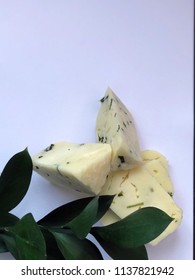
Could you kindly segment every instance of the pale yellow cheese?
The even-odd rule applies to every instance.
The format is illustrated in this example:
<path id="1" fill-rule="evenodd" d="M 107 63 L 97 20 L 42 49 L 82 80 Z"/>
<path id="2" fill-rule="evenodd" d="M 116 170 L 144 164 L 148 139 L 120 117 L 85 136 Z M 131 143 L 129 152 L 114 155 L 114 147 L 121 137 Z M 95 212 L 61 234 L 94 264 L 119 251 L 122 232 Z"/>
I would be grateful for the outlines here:
<path id="1" fill-rule="evenodd" d="M 157 151 L 153 150 L 145 150 L 141 152 L 141 156 L 144 162 L 146 163 L 151 161 L 156 160 L 160 161 L 161 163 L 164 167 L 164 168 L 168 170 L 168 162 L 165 156 Z"/>
<path id="2" fill-rule="evenodd" d="M 152 150 L 146 150 L 141 152 L 141 155 L 143 159 L 144 163 L 144 167 L 149 171 L 152 176 L 154 176 L 161 186 L 172 196 L 174 191 L 173 184 L 169 175 L 168 165 L 168 161 L 167 160 L 163 155 L 156 151 Z"/>
<path id="3" fill-rule="evenodd" d="M 173 196 L 173 185 L 167 170 L 164 167 L 158 160 L 153 160 L 151 161 L 146 163 L 144 166 L 148 171 L 159 183 L 165 190 L 169 195 Z"/>
<path id="4" fill-rule="evenodd" d="M 60 142 L 58 143 L 52 144 L 47 148 L 36 155 L 32 156 L 33 163 L 33 167 L 36 172 L 48 180 L 58 186 L 68 186 L 75 190 L 86 193 L 93 194 L 98 194 L 100 191 L 106 180 L 106 178 L 110 171 L 111 153 L 111 147 L 109 144 L 93 143 L 80 144 L 65 142 Z"/>
<path id="5" fill-rule="evenodd" d="M 114 213 L 110 208 L 106 213 L 101 219 L 101 223 L 106 226 L 107 225 L 117 222 L 118 221 L 122 219 Z"/>
<path id="6" fill-rule="evenodd" d="M 105 94 L 104 98 L 101 99 L 101 106 L 97 116 L 96 125 L 96 129 L 97 141 L 101 143 L 107 143 L 111 145 L 112 151 L 111 170 L 125 169 L 129 169 L 134 167 L 140 164 L 142 160 L 140 153 L 140 149 L 134 120 L 131 114 L 122 102 L 110 88 L 108 88 Z"/>
<path id="7" fill-rule="evenodd" d="M 155 245 L 175 230 L 179 225 L 181 221 L 182 217 L 182 211 L 176 204 L 171 197 L 145 167 L 141 166 L 128 171 L 123 170 L 119 171 L 114 171 L 110 173 L 104 186 L 100 194 L 104 195 L 105 194 L 116 195 L 110 208 L 116 215 L 112 221 L 117 220 L 117 216 L 120 218 L 121 219 L 132 213 L 140 208 L 146 207 L 150 206 L 159 208 L 165 212 L 174 219 L 166 229 L 156 239 L 151 242 L 152 245 Z M 108 217 L 107 220 L 108 223 Z"/>
<path id="8" fill-rule="evenodd" d="M 141 152 L 142 159 L 143 157 L 144 166 L 150 173 L 168 193 L 172 196 L 173 194 L 173 185 L 169 175 L 168 166 L 168 162 L 165 156 L 158 152 L 153 150 L 145 150 Z M 101 220 L 102 224 L 106 225 L 119 221 L 120 219 L 110 208 L 104 216 L 103 216 Z"/>

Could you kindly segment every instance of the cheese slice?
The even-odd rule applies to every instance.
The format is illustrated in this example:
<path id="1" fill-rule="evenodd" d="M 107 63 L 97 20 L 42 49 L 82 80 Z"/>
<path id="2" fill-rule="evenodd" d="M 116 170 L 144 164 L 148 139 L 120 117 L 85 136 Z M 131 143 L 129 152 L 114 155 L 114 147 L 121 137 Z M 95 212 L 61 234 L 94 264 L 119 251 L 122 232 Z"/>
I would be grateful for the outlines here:
<path id="1" fill-rule="evenodd" d="M 168 170 L 168 162 L 165 156 L 157 151 L 153 150 L 145 150 L 141 152 L 141 156 L 142 158 L 145 163 L 148 162 L 155 160 L 158 160 L 164 167 L 164 168 Z"/>
<path id="2" fill-rule="evenodd" d="M 157 160 L 153 160 L 151 161 L 146 163 L 144 166 L 147 170 L 158 182 L 170 196 L 173 196 L 173 192 L 174 190 L 173 185 L 168 172 L 161 163 Z"/>
<path id="3" fill-rule="evenodd" d="M 109 143 L 112 148 L 112 155 L 111 170 L 115 170 L 122 169 L 120 170 L 128 169 L 132 168 L 140 164 L 142 160 L 140 153 L 140 149 L 136 130 L 134 121 L 132 115 L 121 101 L 109 87 L 104 96 L 101 100 L 101 107 L 98 114 L 96 122 L 96 131 L 97 141 L 101 143 Z"/>
<path id="4" fill-rule="evenodd" d="M 182 211 L 176 204 L 171 197 L 163 188 L 155 178 L 156 177 L 152 176 L 144 166 L 142 166 L 126 171 L 127 170 L 114 171 L 110 173 L 104 186 L 100 194 L 102 195 L 109 194 L 111 195 L 116 194 L 110 208 L 116 215 L 112 221 L 123 218 L 137 210 L 144 207 L 157 207 L 165 212 L 174 219 L 164 231 L 156 238 L 150 242 L 152 245 L 156 245 L 163 239 L 174 231 L 179 225 L 182 219 Z M 107 220 L 108 223 L 108 217 Z"/>
<path id="5" fill-rule="evenodd" d="M 169 175 L 168 164 L 168 162 L 164 156 L 158 152 L 151 150 L 146 150 L 141 152 L 142 159 L 143 157 L 144 164 L 143 166 L 147 169 L 152 176 L 154 176 L 161 186 L 166 190 L 169 195 L 173 196 L 174 189 L 173 184 Z"/>
<path id="6" fill-rule="evenodd" d="M 111 153 L 111 146 L 108 144 L 96 143 L 78 144 L 66 142 L 61 142 L 52 144 L 47 148 L 36 155 L 32 156 L 33 166 L 34 170 L 39 174 L 48 180 L 56 185 L 60 186 L 64 186 L 69 185 L 74 189 L 78 191 L 87 193 L 92 194 L 98 194 L 100 191 L 106 180 L 106 177 L 110 171 Z"/>

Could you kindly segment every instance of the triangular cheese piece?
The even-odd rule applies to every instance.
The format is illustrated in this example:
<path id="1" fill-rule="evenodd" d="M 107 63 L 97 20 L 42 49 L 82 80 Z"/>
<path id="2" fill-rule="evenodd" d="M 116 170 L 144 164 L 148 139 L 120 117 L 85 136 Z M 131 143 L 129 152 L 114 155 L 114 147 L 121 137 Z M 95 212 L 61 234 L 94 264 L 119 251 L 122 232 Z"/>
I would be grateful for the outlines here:
<path id="1" fill-rule="evenodd" d="M 110 217 L 106 217 L 101 221 L 108 223 L 109 219 L 111 223 L 118 220 L 123 218 L 137 210 L 144 207 L 156 207 L 162 210 L 174 219 L 166 229 L 154 240 L 150 242 L 152 245 L 156 245 L 163 239 L 175 230 L 179 225 L 182 219 L 182 211 L 177 205 L 172 198 L 159 183 L 154 176 L 152 176 L 148 170 L 143 165 L 128 171 L 126 170 L 114 171 L 110 173 L 104 186 L 100 194 L 103 195 L 111 195 L 116 194 L 116 195 L 110 207 L 110 208 L 115 214 Z"/>
<path id="2" fill-rule="evenodd" d="M 106 177 L 110 171 L 111 153 L 111 146 L 108 144 L 95 143 L 79 144 L 72 143 L 66 142 L 60 142 L 58 143 L 52 144 L 47 148 L 36 155 L 32 156 L 34 170 L 42 176 L 53 183 L 60 186 L 64 186 L 69 185 L 74 189 L 78 191 L 87 193 L 92 194 L 98 194 L 100 191 L 106 180 Z"/>
<path id="3" fill-rule="evenodd" d="M 101 143 L 107 143 L 111 145 L 112 149 L 112 156 L 111 169 L 114 170 L 122 169 L 120 170 L 128 169 L 132 168 L 140 164 L 142 161 L 135 125 L 133 118 L 131 114 L 119 98 L 115 94 L 109 87 L 104 96 L 101 100 L 101 107 L 98 114 L 96 122 L 96 129 L 97 141 Z"/>

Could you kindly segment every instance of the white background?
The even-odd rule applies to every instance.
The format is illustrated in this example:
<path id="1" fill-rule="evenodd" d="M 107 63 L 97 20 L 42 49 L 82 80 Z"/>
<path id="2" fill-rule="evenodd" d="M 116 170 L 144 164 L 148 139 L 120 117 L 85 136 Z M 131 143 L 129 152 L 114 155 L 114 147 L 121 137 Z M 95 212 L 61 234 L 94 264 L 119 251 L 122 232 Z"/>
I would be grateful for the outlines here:
<path id="1" fill-rule="evenodd" d="M 104 95 L 107 86 L 111 87 L 132 113 L 136 123 L 141 149 L 156 149 L 165 155 L 169 161 L 170 173 L 175 189 L 174 199 L 183 210 L 184 217 L 179 229 L 155 247 L 147 246 L 150 260 L 174 260 L 192 259 L 193 219 L 193 94 L 193 0 L 55 0 L 0 0 L 0 169 L 1 171 L 10 157 L 28 146 L 30 154 L 35 154 L 52 143 L 64 140 L 78 143 L 95 141 L 95 122 L 100 105 L 99 101 Z M 22 202 L 13 212 L 20 217 L 31 211 L 37 220 L 56 207 L 80 196 L 69 190 L 55 187 L 34 173 L 28 194 Z M 0 259 L 11 259 L 10 254 L 1 254 Z"/>

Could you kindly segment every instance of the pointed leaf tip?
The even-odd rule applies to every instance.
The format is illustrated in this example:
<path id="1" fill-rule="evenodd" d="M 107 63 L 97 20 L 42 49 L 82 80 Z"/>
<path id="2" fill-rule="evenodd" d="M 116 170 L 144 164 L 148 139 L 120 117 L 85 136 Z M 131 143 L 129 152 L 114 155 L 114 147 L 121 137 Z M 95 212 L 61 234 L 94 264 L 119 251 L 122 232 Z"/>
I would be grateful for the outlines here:
<path id="1" fill-rule="evenodd" d="M 32 160 L 29 154 L 27 149 L 24 149 L 23 151 L 16 154 L 8 161 L 4 168 L 0 177 L 0 211 L 4 212 L 8 212 L 17 206 L 23 198 L 28 190 L 30 184 L 32 173 Z"/>

